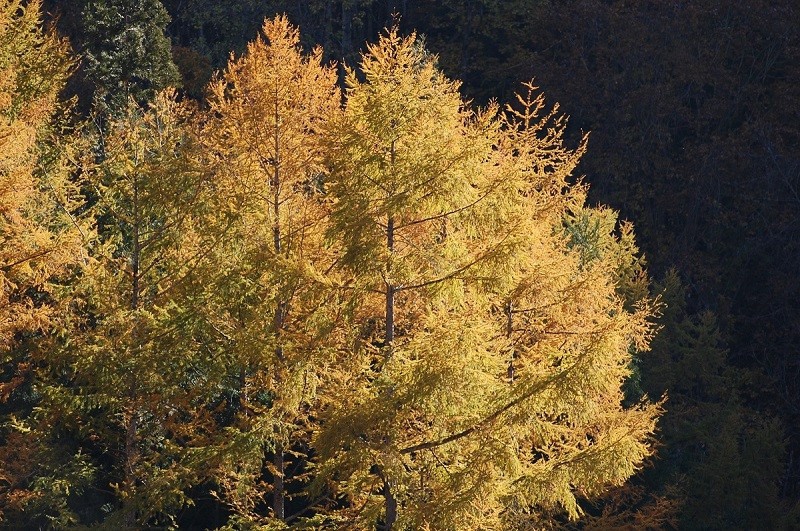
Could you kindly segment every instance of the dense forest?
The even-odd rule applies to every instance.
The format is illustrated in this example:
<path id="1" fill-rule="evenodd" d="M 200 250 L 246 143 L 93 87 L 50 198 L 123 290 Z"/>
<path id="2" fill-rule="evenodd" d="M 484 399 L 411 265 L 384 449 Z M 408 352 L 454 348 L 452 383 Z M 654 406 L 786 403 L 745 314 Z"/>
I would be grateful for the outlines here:
<path id="1" fill-rule="evenodd" d="M 85 528 L 126 529 L 795 529 L 800 527 L 800 13 L 793 1 L 462 0 L 450 2 L 207 0 L 0 0 L 0 526 L 13 529 Z"/>

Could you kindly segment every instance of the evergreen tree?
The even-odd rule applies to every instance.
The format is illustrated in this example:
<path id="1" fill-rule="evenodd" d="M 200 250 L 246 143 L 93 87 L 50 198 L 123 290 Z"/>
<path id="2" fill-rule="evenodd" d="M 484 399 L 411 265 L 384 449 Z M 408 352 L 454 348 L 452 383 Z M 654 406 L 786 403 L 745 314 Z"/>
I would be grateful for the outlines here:
<path id="1" fill-rule="evenodd" d="M 222 239 L 226 225 L 224 214 L 214 202 L 209 176 L 200 163 L 200 152 L 189 108 L 176 102 L 172 91 L 158 95 L 150 106 L 143 109 L 131 100 L 124 115 L 109 121 L 102 137 L 104 158 L 96 164 L 89 152 L 85 165 L 86 186 L 97 197 L 91 211 L 97 221 L 99 237 L 92 243 L 90 255 L 70 294 L 75 311 L 63 345 L 49 353 L 50 378 L 40 387 L 43 397 L 40 414 L 35 416 L 35 430 L 58 430 L 63 441 L 70 441 L 92 468 L 95 484 L 106 496 L 81 500 L 84 522 L 103 520 L 108 527 L 171 523 L 177 511 L 189 502 L 185 490 L 201 481 L 205 464 L 193 458 L 192 447 L 201 444 L 208 423 L 206 407 L 218 388 L 225 361 L 215 357 L 214 343 L 204 318 L 204 290 L 215 270 L 208 257 Z"/>
<path id="2" fill-rule="evenodd" d="M 757 380 L 757 373 L 729 365 L 715 315 L 709 311 L 693 317 L 686 311 L 686 290 L 674 269 L 667 274 L 661 285 L 667 306 L 660 320 L 663 330 L 653 344 L 653 353 L 642 361 L 642 384 L 649 392 L 669 394 L 667 413 L 663 417 L 663 446 L 654 467 L 643 476 L 653 492 L 681 493 L 681 529 L 728 529 L 733 527 L 784 529 L 789 525 L 785 519 L 789 508 L 780 501 L 778 490 L 784 456 L 783 429 L 778 421 L 762 415 L 747 405 L 747 398 Z"/>
<path id="3" fill-rule="evenodd" d="M 238 55 L 244 52 L 248 42 L 257 34 L 261 20 L 282 12 L 302 29 L 301 42 L 310 49 L 314 45 L 322 45 L 327 57 L 349 61 L 357 58 L 358 49 L 363 43 L 374 39 L 378 31 L 391 21 L 395 12 L 404 16 L 406 2 L 377 2 L 370 0 L 231 0 L 224 2 L 209 2 L 205 0 L 163 0 L 174 21 L 168 27 L 175 44 L 188 47 L 209 58 L 212 66 L 223 67 L 231 51 Z"/>
<path id="4" fill-rule="evenodd" d="M 142 104 L 152 99 L 158 91 L 169 86 L 175 86 L 179 81 L 179 75 L 171 57 L 170 43 L 164 32 L 170 17 L 159 0 L 81 0 L 80 31 L 77 44 L 84 57 L 86 74 L 93 87 L 95 104 L 104 110 L 124 113 L 130 96 Z"/>

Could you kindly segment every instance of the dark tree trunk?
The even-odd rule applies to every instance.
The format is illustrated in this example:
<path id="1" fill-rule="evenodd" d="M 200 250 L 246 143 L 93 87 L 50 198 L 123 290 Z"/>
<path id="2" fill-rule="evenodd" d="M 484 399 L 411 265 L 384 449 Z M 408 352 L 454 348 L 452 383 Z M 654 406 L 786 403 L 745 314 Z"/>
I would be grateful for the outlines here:
<path id="1" fill-rule="evenodd" d="M 386 531 L 391 531 L 397 519 L 397 501 L 391 489 L 391 484 L 385 474 L 383 479 L 384 485 L 385 509 L 386 514 L 384 529 Z"/>
<path id="2" fill-rule="evenodd" d="M 276 445 L 273 463 L 275 468 L 273 484 L 273 511 L 275 519 L 283 520 L 285 517 L 285 499 L 284 476 L 284 455 L 282 445 Z"/>
<path id="3" fill-rule="evenodd" d="M 394 332 L 395 322 L 394 313 L 395 287 L 392 283 L 391 279 L 387 279 L 386 292 L 386 319 L 384 345 L 387 350 L 387 358 L 391 356 L 391 344 L 394 339 Z M 390 254 L 393 250 L 394 244 L 394 218 L 389 217 L 387 225 L 387 244 Z"/>

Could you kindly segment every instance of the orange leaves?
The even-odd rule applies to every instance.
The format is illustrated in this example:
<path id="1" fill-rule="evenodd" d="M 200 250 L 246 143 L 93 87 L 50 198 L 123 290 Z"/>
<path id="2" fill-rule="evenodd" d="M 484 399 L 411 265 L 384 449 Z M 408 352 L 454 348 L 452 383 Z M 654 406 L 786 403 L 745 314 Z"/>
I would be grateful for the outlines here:
<path id="1" fill-rule="evenodd" d="M 11 346 L 10 340 L 15 333 L 42 329 L 46 325 L 47 312 L 31 295 L 32 291 L 47 292 L 46 282 L 64 271 L 79 255 L 77 251 L 80 245 L 79 230 L 72 222 L 67 211 L 70 205 L 71 188 L 62 175 L 63 144 L 52 137 L 53 117 L 59 108 L 56 98 L 69 70 L 70 60 L 66 44 L 51 31 L 44 31 L 39 28 L 39 1 L 30 2 L 24 8 L 18 0 L 3 0 L 0 4 L 0 135 L 0 353 Z M 48 163 L 44 154 L 53 155 Z"/>
<path id="2" fill-rule="evenodd" d="M 242 188 L 262 201 L 285 200 L 321 171 L 319 136 L 327 121 L 338 113 L 339 98 L 334 68 L 321 65 L 321 50 L 316 49 L 308 56 L 300 50 L 298 30 L 290 25 L 285 17 L 265 21 L 260 37 L 248 46 L 247 54 L 237 60 L 232 59 L 225 73 L 211 84 L 210 104 L 213 114 L 219 117 L 208 131 L 210 141 L 229 153 L 229 161 L 236 166 L 236 180 L 229 185 L 235 188 Z"/>

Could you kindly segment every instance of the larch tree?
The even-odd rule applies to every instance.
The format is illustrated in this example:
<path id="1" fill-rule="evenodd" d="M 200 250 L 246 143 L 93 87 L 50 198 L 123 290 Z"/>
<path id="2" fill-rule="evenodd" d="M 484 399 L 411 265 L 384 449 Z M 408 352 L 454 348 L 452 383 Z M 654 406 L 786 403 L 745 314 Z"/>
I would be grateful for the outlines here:
<path id="1" fill-rule="evenodd" d="M 314 444 L 320 458 L 318 484 L 339 489 L 344 509 L 333 512 L 366 528 L 380 522 L 383 528 L 516 529 L 534 525 L 550 511 L 566 511 L 572 519 L 580 513 L 576 495 L 592 496 L 627 479 L 648 455 L 658 407 L 644 404 L 624 408 L 622 385 L 629 374 L 632 351 L 647 349 L 653 305 L 645 292 L 630 298 L 637 263 L 629 225 L 615 236 L 615 217 L 610 225 L 596 221 L 607 214 L 584 207 L 585 189 L 568 181 L 585 147 L 570 150 L 563 145 L 564 119 L 530 91 L 514 110 L 473 112 L 458 94 L 458 84 L 446 79 L 413 35 L 404 39 L 392 28 L 363 55 L 359 74 L 348 72 L 345 113 L 331 127 L 327 152 L 330 175 L 326 185 L 334 201 L 329 235 L 343 246 L 339 267 L 353 278 L 356 303 L 349 342 L 341 345 L 339 362 L 324 391 L 331 397 Z M 587 231 L 573 220 L 585 217 Z"/>
<path id="2" fill-rule="evenodd" d="M 265 21 L 262 33 L 209 88 L 207 113 L 179 101 L 173 91 L 155 92 L 172 78 L 169 70 L 125 68 L 145 55 L 163 59 L 163 42 L 151 51 L 147 33 L 165 19 L 145 14 L 159 2 L 89 1 L 100 40 L 120 33 L 87 58 L 89 71 L 107 81 L 102 120 L 75 176 L 89 201 L 80 208 L 65 172 L 66 148 L 52 139 L 56 96 L 68 69 L 64 43 L 38 28 L 38 2 L 0 1 L 0 238 L 0 351 L 4 356 L 0 400 L 36 395 L 19 418 L 10 414 L 3 428 L 0 497 L 17 522 L 62 526 L 99 523 L 107 527 L 177 526 L 179 511 L 192 503 L 192 489 L 206 489 L 230 510 L 229 526 L 282 528 L 292 524 L 394 529 L 534 529 L 563 516 L 578 518 L 582 502 L 623 483 L 651 452 L 651 438 L 660 409 L 630 385 L 633 357 L 648 348 L 655 308 L 630 224 L 619 223 L 613 210 L 585 206 L 586 187 L 572 176 L 587 144 L 564 146 L 565 119 L 529 86 L 513 107 L 473 110 L 414 35 L 402 38 L 394 27 L 364 54 L 358 71 L 347 69 L 344 105 L 333 67 L 323 66 L 321 49 L 304 54 L 297 30 L 283 17 Z M 297 514 L 286 515 L 293 496 L 305 499 Z M 71 284 L 54 289 L 56 279 L 67 272 Z M 64 319 L 50 319 L 58 303 Z M 89 230 L 75 214 L 94 220 Z"/>
<path id="3" fill-rule="evenodd" d="M 225 211 L 215 203 L 208 172 L 203 169 L 191 108 L 176 101 L 174 91 L 165 91 L 144 109 L 131 100 L 125 114 L 109 121 L 104 134 L 95 142 L 102 143 L 102 159 L 87 152 L 84 169 L 84 186 L 93 197 L 91 212 L 97 224 L 98 238 L 92 242 L 88 259 L 69 296 L 74 313 L 63 345 L 51 352 L 52 379 L 40 390 L 44 397 L 39 422 L 75 441 L 93 469 L 95 485 L 109 494 L 86 512 L 88 521 L 102 519 L 106 525 L 128 527 L 158 523 L 169 524 L 179 510 L 189 503 L 185 490 L 202 480 L 202 466 L 191 451 L 200 434 L 214 429 L 206 409 L 208 397 L 214 397 L 223 369 L 205 319 L 205 288 L 217 270 L 208 258 L 224 236 L 228 224 Z"/>
<path id="4" fill-rule="evenodd" d="M 342 267 L 355 277 L 359 307 L 354 325 L 356 348 L 341 361 L 344 372 L 339 386 L 327 392 L 340 400 L 332 405 L 316 443 L 324 459 L 322 471 L 332 465 L 353 475 L 347 482 L 354 509 L 368 499 L 376 479 L 383 494 L 385 526 L 390 529 L 407 494 L 405 463 L 398 450 L 410 444 L 415 433 L 427 427 L 444 429 L 464 410 L 479 410 L 485 389 L 483 375 L 502 369 L 487 366 L 483 351 L 486 327 L 467 294 L 464 285 L 487 275 L 489 267 L 508 251 L 502 237 L 488 221 L 502 176 L 488 172 L 492 152 L 490 131 L 495 127 L 488 114 L 474 115 L 459 98 L 458 85 L 446 79 L 413 38 L 402 39 L 394 29 L 364 56 L 361 67 L 367 82 L 360 82 L 355 71 L 349 71 L 346 111 L 329 136 L 330 193 L 335 199 L 330 236 L 343 244 Z M 476 367 L 476 373 L 456 375 L 451 355 L 460 340 L 472 343 L 460 362 Z M 414 475 L 425 479 L 434 460 L 424 456 L 415 463 Z M 441 393 L 450 385 L 463 386 L 462 403 L 451 403 L 449 393 Z M 380 506 L 371 504 L 362 515 L 367 522 L 375 522 Z M 413 496 L 421 508 L 426 496 Z"/>
<path id="5" fill-rule="evenodd" d="M 321 137 L 327 123 L 341 111 L 335 68 L 323 66 L 321 48 L 305 54 L 299 44 L 299 32 L 284 16 L 265 21 L 261 33 L 240 59 L 231 59 L 225 73 L 209 87 L 210 122 L 205 136 L 210 150 L 217 154 L 217 186 L 238 209 L 234 237 L 221 260 L 228 272 L 217 290 L 222 299 L 215 324 L 228 341 L 238 403 L 232 405 L 237 418 L 225 434 L 232 452 L 223 476 L 227 476 L 227 500 L 243 518 L 262 519 L 254 512 L 257 501 L 272 493 L 272 517 L 282 521 L 286 516 L 286 458 L 290 452 L 302 460 L 302 447 L 308 445 L 309 415 L 314 405 L 315 383 L 325 365 L 325 345 L 330 344 L 338 294 L 326 278 L 335 259 L 325 238 L 329 206 L 323 197 L 323 145 Z M 265 488 L 259 481 L 266 466 L 273 483 Z M 264 462 L 271 453 L 271 463 Z"/>
<path id="6" fill-rule="evenodd" d="M 20 1 L 4 0 L 0 6 L 0 140 L 0 250 L 0 343 L 4 352 L 11 346 L 16 334 L 39 330 L 46 319 L 46 306 L 37 303 L 31 293 L 46 290 L 46 282 L 76 260 L 76 249 L 80 249 L 80 232 L 69 215 L 75 204 L 74 190 L 66 179 L 62 160 L 52 142 L 57 131 L 54 115 L 59 109 L 57 97 L 69 72 L 71 61 L 67 53 L 67 44 L 52 33 L 40 30 L 39 5 L 36 1 L 23 7 Z"/>
<path id="7" fill-rule="evenodd" d="M 65 495 L 56 484 L 71 474 L 44 451 L 42 437 L 29 431 L 25 416 L 38 404 L 34 386 L 42 363 L 43 341 L 56 324 L 60 305 L 58 289 L 83 257 L 83 236 L 89 231 L 84 221 L 77 218 L 76 210 L 80 203 L 76 187 L 69 181 L 69 161 L 73 145 L 65 117 L 68 106 L 57 99 L 73 64 L 67 43 L 50 30 L 41 28 L 40 1 L 1 0 L 0 5 L 0 422 L 0 521 L 14 528 L 21 520 L 13 520 L 19 511 L 40 502 L 39 491 L 51 491 L 57 499 L 52 506 L 63 506 Z M 37 485 L 35 477 L 49 476 L 51 481 Z M 77 489 L 81 479 L 72 477 Z"/>

